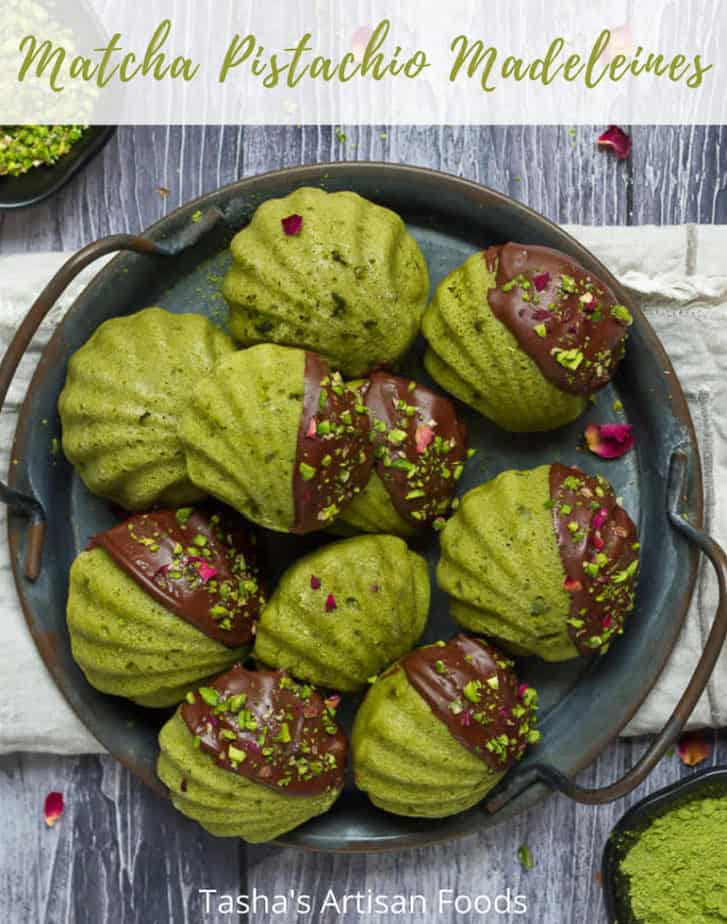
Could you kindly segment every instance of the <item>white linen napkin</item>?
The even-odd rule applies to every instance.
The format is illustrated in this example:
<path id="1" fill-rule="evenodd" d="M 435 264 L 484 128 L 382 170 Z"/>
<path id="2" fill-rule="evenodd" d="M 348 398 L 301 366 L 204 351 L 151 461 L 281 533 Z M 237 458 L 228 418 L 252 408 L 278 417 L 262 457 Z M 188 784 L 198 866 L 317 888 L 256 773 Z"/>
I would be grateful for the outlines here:
<path id="1" fill-rule="evenodd" d="M 722 259 L 727 250 L 727 227 L 705 226 L 653 227 L 576 227 L 566 229 L 593 251 L 617 275 L 639 301 L 671 356 L 689 401 L 700 441 L 705 478 L 706 526 L 724 546 L 727 542 L 727 269 Z M 0 753 L 17 750 L 74 753 L 101 752 L 102 748 L 81 724 L 53 684 L 30 638 L 17 600 L 8 560 L 4 508 L 0 506 L 0 617 L 2 621 L 3 672 L 0 676 Z M 704 567 L 684 631 L 669 664 L 652 693 L 624 734 L 634 735 L 657 731 L 671 712 L 693 672 L 716 608 L 716 584 L 710 568 Z M 18 324 L 45 283 L 65 260 L 68 254 L 46 253 L 0 257 L 0 349 L 4 351 Z M 0 419 L 0 470 L 6 473 L 18 410 L 40 354 L 56 324 L 79 292 L 99 269 L 98 263 L 76 280 L 43 324 L 20 367 Z M 692 719 L 691 727 L 727 725 L 727 649 Z"/>

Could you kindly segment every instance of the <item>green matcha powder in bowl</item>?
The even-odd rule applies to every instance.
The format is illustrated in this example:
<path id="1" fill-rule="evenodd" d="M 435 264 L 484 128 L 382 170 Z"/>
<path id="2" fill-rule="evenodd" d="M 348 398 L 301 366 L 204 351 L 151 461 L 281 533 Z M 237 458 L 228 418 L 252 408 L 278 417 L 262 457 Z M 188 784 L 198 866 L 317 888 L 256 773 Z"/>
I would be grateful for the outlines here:
<path id="1" fill-rule="evenodd" d="M 641 802 L 625 816 L 612 833 L 604 853 L 603 876 L 607 907 L 612 924 L 726 924 L 727 915 L 727 769 L 703 771 Z"/>

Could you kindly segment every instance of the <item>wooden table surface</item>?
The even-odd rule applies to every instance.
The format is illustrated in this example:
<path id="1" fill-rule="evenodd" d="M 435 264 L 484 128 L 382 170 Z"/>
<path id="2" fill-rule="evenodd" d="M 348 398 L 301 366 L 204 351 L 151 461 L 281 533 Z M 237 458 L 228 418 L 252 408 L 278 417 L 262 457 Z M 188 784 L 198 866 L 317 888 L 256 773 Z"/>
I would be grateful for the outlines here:
<path id="1" fill-rule="evenodd" d="M 320 909 L 330 889 L 338 899 L 361 892 L 364 912 L 358 913 L 354 897 L 341 915 L 331 906 L 321 914 L 267 912 L 261 899 L 250 921 L 306 921 L 522 921 L 528 924 L 602 924 L 605 918 L 597 872 L 606 835 L 628 804 L 686 773 L 676 756 L 667 757 L 640 790 L 624 802 L 602 808 L 578 807 L 556 796 L 510 823 L 455 843 L 391 855 L 331 856 L 271 848 L 249 848 L 240 842 L 215 840 L 153 795 L 110 758 L 19 755 L 0 757 L 0 921 L 8 924 L 210 924 L 247 918 L 218 909 L 219 896 L 257 891 L 261 896 L 311 896 L 311 906 Z M 344 128 L 346 138 L 331 128 L 159 128 L 120 129 L 106 149 L 72 184 L 49 202 L 25 211 L 0 213 L 0 253 L 71 249 L 111 232 L 137 232 L 186 200 L 238 178 L 287 165 L 345 159 L 372 159 L 425 165 L 470 178 L 517 197 L 557 222 L 597 224 L 727 223 L 727 127 L 635 128 L 632 158 L 623 164 L 595 148 L 596 127 Z M 527 896 L 528 913 L 521 915 L 438 912 L 439 890 L 470 896 L 507 894 Z M 616 742 L 581 777 L 586 784 L 604 784 L 637 759 L 646 742 Z M 420 894 L 426 898 L 429 913 L 368 915 L 365 910 L 368 891 L 375 895 Z M 42 801 L 49 790 L 63 791 L 67 808 L 62 821 L 49 831 L 42 822 Z M 536 865 L 529 873 L 521 869 L 516 850 L 527 843 Z M 716 735 L 712 761 L 727 763 L 727 737 Z M 213 890 L 208 911 L 202 889 Z M 156 188 L 169 189 L 165 199 Z"/>

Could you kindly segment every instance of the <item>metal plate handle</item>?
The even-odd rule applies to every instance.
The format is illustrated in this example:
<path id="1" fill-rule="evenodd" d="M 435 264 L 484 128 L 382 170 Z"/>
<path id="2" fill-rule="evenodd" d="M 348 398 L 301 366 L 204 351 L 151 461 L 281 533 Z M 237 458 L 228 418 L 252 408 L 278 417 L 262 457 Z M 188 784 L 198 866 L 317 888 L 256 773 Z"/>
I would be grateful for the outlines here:
<path id="1" fill-rule="evenodd" d="M 114 235 L 102 239 L 83 248 L 69 258 L 48 283 L 34 303 L 16 332 L 0 364 L 0 410 L 4 404 L 18 366 L 39 326 L 71 282 L 88 266 L 96 260 L 108 254 L 120 251 L 131 251 L 146 255 L 163 255 L 171 253 L 171 249 L 140 236 L 124 235 Z M 40 572 L 46 528 L 46 518 L 41 504 L 34 496 L 13 490 L 0 481 L 0 501 L 14 511 L 26 516 L 29 521 L 24 568 L 24 576 L 31 581 L 36 580 Z"/>

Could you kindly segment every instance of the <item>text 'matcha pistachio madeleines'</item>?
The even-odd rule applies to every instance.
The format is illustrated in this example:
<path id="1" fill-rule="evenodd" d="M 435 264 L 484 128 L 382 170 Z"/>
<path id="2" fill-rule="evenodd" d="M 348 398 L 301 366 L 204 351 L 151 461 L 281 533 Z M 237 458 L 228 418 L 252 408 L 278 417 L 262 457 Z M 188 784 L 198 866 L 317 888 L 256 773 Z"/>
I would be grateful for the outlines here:
<path id="1" fill-rule="evenodd" d="M 301 558 L 285 573 L 266 607 L 256 632 L 254 657 L 265 665 L 285 669 L 298 679 L 346 692 L 356 691 L 364 687 L 369 679 L 412 648 L 422 635 L 428 615 L 430 592 L 428 569 L 424 559 L 408 549 L 402 538 L 384 535 L 365 535 L 332 543 Z"/>
<path id="2" fill-rule="evenodd" d="M 212 374 L 199 381 L 189 399 L 189 406 L 181 420 L 179 435 L 186 450 L 189 477 L 199 489 L 220 499 L 252 521 L 272 530 L 302 534 L 328 527 L 367 483 L 373 463 L 373 446 L 369 437 L 369 419 L 358 395 L 316 353 L 264 343 L 222 358 Z"/>
<path id="3" fill-rule="evenodd" d="M 450 596 L 451 614 L 462 626 L 496 639 L 515 653 L 536 655 L 551 662 L 606 652 L 614 636 L 622 633 L 625 619 L 633 608 L 639 561 L 639 546 L 636 528 L 605 479 L 559 463 L 525 471 L 507 471 L 464 495 L 458 510 L 441 533 L 441 557 L 437 570 L 437 582 Z"/>
<path id="4" fill-rule="evenodd" d="M 451 508 L 456 486 L 468 457 L 466 427 L 459 419 L 453 404 L 449 399 L 409 379 L 378 371 L 356 386 L 371 418 L 375 455 L 374 469 L 368 484 L 341 516 L 340 523 L 364 532 L 385 532 L 408 537 L 424 527 L 442 528 Z"/>
<path id="5" fill-rule="evenodd" d="M 511 662 L 485 641 L 458 634 L 450 643 L 441 642 L 412 651 L 373 684 L 356 716 L 351 743 L 355 782 L 379 808 L 399 815 L 425 817 L 444 817 L 466 810 L 479 802 L 523 755 L 528 744 L 540 739 L 536 727 L 537 691 L 518 681 Z"/>
<path id="6" fill-rule="evenodd" d="M 214 835 L 241 838 L 250 842 L 269 841 L 327 811 L 341 793 L 348 746 L 346 737 L 336 724 L 337 695 L 324 699 L 312 686 L 296 684 L 285 672 L 249 671 L 237 665 L 209 685 L 188 694 L 186 701 L 161 730 L 158 775 L 169 790 L 174 806 Z"/>
<path id="7" fill-rule="evenodd" d="M 409 348 L 418 333 L 429 290 L 428 270 L 423 254 L 398 215 L 349 191 L 329 193 L 319 189 L 303 187 L 283 198 L 269 200 L 259 206 L 250 224 L 236 235 L 231 246 L 233 261 L 222 288 L 231 310 L 230 324 L 233 337 L 244 346 L 268 341 L 317 351 L 349 377 L 360 376 L 376 366 L 395 363 Z"/>
<path id="8" fill-rule="evenodd" d="M 588 398 L 608 383 L 622 357 L 632 316 L 607 285 L 563 253 L 541 246 L 507 243 L 474 255 L 441 282 L 423 320 L 423 332 L 429 344 L 424 364 L 434 379 L 444 388 L 506 430 L 523 432 L 551 430 L 571 422 L 584 411 Z"/>
<path id="9" fill-rule="evenodd" d="M 93 539 L 89 548 L 78 556 L 71 568 L 67 618 L 73 656 L 91 685 L 104 692 L 132 699 L 141 705 L 160 707 L 177 704 L 192 685 L 219 672 L 248 654 L 266 593 L 259 574 L 253 540 L 243 523 L 233 514 L 208 508 L 182 508 L 135 515 Z"/>
<path id="10" fill-rule="evenodd" d="M 210 373 L 219 358 L 235 350 L 232 340 L 202 315 L 191 314 L 176 315 L 158 308 L 149 308 L 135 314 L 106 320 L 70 359 L 65 385 L 59 399 L 63 451 L 91 492 L 132 511 L 147 509 L 154 504 L 175 505 L 199 500 L 203 493 L 188 480 L 183 449 L 177 437 L 178 420 L 200 378 Z"/>

